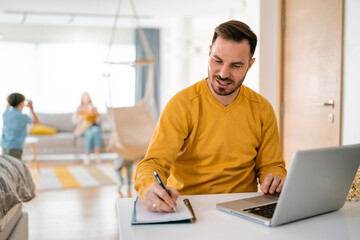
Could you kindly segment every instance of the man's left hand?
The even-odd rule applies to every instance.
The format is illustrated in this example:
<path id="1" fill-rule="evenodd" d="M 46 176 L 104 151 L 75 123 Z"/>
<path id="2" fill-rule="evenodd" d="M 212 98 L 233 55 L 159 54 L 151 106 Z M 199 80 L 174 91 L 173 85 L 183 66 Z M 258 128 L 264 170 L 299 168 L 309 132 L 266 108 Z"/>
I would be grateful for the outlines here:
<path id="1" fill-rule="evenodd" d="M 270 193 L 270 194 L 274 194 L 275 192 L 280 193 L 281 191 L 285 180 L 279 177 L 272 174 L 268 174 L 260 186 L 261 191 L 265 194 Z"/>

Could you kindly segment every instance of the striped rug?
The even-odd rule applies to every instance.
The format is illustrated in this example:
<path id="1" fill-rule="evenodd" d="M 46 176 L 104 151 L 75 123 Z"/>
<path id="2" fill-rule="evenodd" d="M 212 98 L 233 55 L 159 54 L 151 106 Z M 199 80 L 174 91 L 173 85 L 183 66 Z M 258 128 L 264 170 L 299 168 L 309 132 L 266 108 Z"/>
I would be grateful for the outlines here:
<path id="1" fill-rule="evenodd" d="M 116 184 L 118 180 L 112 164 L 101 163 L 101 164 L 86 166 L 77 165 L 71 166 L 65 166 L 43 167 L 40 168 L 40 172 L 39 174 L 35 168 L 29 170 L 32 172 L 34 181 L 36 185 L 38 191 L 45 190 L 62 189 L 79 188 L 94 187 L 98 187 L 103 185 L 107 185 Z"/>

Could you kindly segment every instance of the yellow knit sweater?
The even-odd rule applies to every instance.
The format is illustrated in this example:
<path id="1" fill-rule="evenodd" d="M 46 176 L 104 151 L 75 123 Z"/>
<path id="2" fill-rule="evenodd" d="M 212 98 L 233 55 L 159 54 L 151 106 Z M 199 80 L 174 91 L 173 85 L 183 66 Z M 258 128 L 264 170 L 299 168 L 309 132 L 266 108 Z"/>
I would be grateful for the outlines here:
<path id="1" fill-rule="evenodd" d="M 161 115 L 154 133 L 145 158 L 138 164 L 135 177 L 135 188 L 143 198 L 144 192 L 155 180 L 152 172 L 157 171 L 165 185 L 173 187 L 182 194 L 203 194 L 226 193 L 257 191 L 257 177 L 261 183 L 267 174 L 272 173 L 284 179 L 286 175 L 285 165 L 280 148 L 276 117 L 270 103 L 263 97 L 245 86 L 241 86 L 239 94 L 235 100 L 228 106 L 221 105 L 211 93 L 205 79 L 179 92 L 167 104 Z"/>

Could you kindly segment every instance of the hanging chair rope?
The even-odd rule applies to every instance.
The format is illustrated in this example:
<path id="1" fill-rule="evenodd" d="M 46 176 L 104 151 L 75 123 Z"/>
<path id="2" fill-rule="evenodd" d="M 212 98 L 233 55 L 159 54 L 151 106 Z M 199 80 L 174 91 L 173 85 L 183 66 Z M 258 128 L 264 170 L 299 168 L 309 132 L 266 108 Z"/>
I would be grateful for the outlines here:
<path id="1" fill-rule="evenodd" d="M 118 0 L 117 2 L 117 6 L 116 10 L 113 24 L 110 37 L 108 52 L 105 63 L 106 62 L 109 62 L 111 52 L 115 37 L 117 24 L 119 16 L 121 3 L 121 0 Z"/>
<path id="2" fill-rule="evenodd" d="M 135 5 L 133 0 L 130 0 L 131 5 L 135 20 L 136 20 L 136 24 L 138 32 L 139 32 L 140 38 L 141 41 L 144 48 L 145 54 L 147 59 L 153 59 L 153 56 L 152 51 L 147 40 L 144 32 L 143 29 L 140 24 L 140 20 L 136 10 Z"/>
<path id="3" fill-rule="evenodd" d="M 112 98 L 111 100 L 110 78 L 108 75 L 108 81 L 110 101 L 110 107 L 108 107 L 108 117 L 114 139 L 113 144 L 114 144 L 113 149 L 118 155 L 128 160 L 135 160 L 145 155 L 149 143 L 156 123 L 157 113 L 154 91 L 154 68 L 156 61 L 154 61 L 152 52 L 143 30 L 140 26 L 140 22 L 133 0 L 130 1 L 136 22 L 138 32 L 140 37 L 141 43 L 144 48 L 146 59 L 136 60 L 134 66 L 141 65 L 149 65 L 146 85 L 144 97 L 134 107 L 128 107 L 112 108 L 111 106 Z M 120 0 L 118 0 L 117 12 L 115 16 L 114 23 L 109 44 L 109 50 L 107 58 L 107 64 L 109 62 L 112 46 L 115 38 L 116 26 L 120 8 Z"/>

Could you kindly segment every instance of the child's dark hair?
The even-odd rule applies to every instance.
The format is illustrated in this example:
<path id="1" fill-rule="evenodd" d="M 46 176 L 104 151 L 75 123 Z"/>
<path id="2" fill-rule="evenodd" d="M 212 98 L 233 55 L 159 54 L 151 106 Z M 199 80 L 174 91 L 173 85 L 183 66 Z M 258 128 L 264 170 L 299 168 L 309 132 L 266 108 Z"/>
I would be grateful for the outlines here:
<path id="1" fill-rule="evenodd" d="M 10 94 L 7 98 L 7 100 L 10 106 L 15 107 L 17 107 L 21 102 L 25 101 L 25 96 L 19 93 L 14 93 Z"/>

